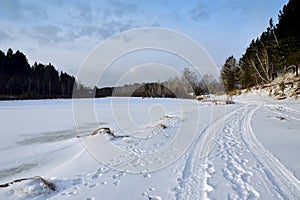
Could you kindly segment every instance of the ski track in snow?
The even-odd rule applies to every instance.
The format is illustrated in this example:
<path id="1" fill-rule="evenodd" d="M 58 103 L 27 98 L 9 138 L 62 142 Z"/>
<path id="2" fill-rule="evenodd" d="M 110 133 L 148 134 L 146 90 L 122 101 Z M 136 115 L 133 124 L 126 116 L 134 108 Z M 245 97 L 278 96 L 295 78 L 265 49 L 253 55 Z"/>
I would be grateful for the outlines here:
<path id="1" fill-rule="evenodd" d="M 198 134 L 191 146 L 185 159 L 184 168 L 180 170 L 179 167 L 175 168 L 173 174 L 179 174 L 179 177 L 177 178 L 178 184 L 176 187 L 172 188 L 172 191 L 175 191 L 177 200 L 182 199 L 209 199 L 209 192 L 213 191 L 214 187 L 209 184 L 209 178 L 212 177 L 215 171 L 214 166 L 212 159 L 209 155 L 210 151 L 214 148 L 216 144 L 215 141 L 221 133 L 221 129 L 223 125 L 225 118 L 238 111 L 234 111 L 228 114 L 217 119 L 211 124 L 205 128 L 202 132 Z"/>
<path id="2" fill-rule="evenodd" d="M 203 199 L 207 198 L 207 193 L 213 190 L 212 186 L 208 184 L 208 178 L 214 173 L 214 168 L 212 162 L 207 160 L 207 154 L 205 159 L 202 159 L 198 156 L 202 156 L 206 153 L 202 150 L 201 155 L 200 152 L 201 152 L 199 142 L 202 138 L 201 134 L 196 137 L 196 138 L 190 148 L 191 149 L 187 156 L 183 170 L 181 172 L 181 177 L 177 178 L 178 184 L 179 185 L 172 189 L 172 190 L 176 192 L 176 199 L 195 199 L 197 196 Z"/>
<path id="3" fill-rule="evenodd" d="M 170 190 L 175 192 L 176 199 L 209 199 L 209 193 L 215 190 L 214 186 L 209 184 L 211 177 L 215 175 L 214 160 L 218 157 L 225 161 L 222 171 L 223 177 L 229 184 L 234 192 L 229 192 L 227 199 L 259 199 L 261 196 L 260 184 L 267 189 L 266 193 L 269 195 L 279 199 L 300 199 L 300 182 L 278 159 L 267 150 L 257 138 L 251 127 L 251 120 L 255 112 L 263 106 L 259 104 L 247 104 L 235 110 L 223 117 L 216 120 L 201 133 L 196 137 L 188 152 L 184 160 L 184 167 L 180 169 L 180 166 L 175 167 L 173 174 L 177 174 L 177 179 L 178 185 Z M 216 155 L 210 155 L 211 151 L 217 142 L 219 150 Z M 295 114 L 299 114 L 298 111 L 290 109 L 284 109 Z M 250 178 L 257 173 L 255 182 Z M 250 157 L 252 163 L 248 164 L 249 160 L 245 158 Z M 299 119 L 294 117 L 293 119 Z"/>
<path id="4" fill-rule="evenodd" d="M 241 123 L 242 129 L 243 129 L 242 134 L 243 141 L 246 143 L 251 153 L 253 154 L 264 173 L 267 178 L 280 197 L 283 199 L 300 199 L 300 181 L 294 176 L 292 172 L 287 169 L 276 157 L 269 152 L 257 138 L 251 127 L 251 119 L 253 115 L 256 111 L 262 107 L 262 105 L 255 104 L 251 105 L 251 104 L 244 109 L 247 114 Z"/>
<path id="5" fill-rule="evenodd" d="M 223 130 L 223 136 L 219 142 L 220 147 L 223 151 L 220 156 L 225 162 L 225 166 L 223 169 L 223 175 L 225 179 L 229 181 L 232 188 L 237 193 L 229 195 L 231 199 L 256 199 L 260 196 L 258 192 L 253 187 L 251 184 L 251 177 L 253 173 L 247 165 L 248 160 L 242 158 L 243 154 L 245 150 L 240 140 L 239 131 L 240 133 L 239 126 L 240 118 L 239 113 L 243 112 L 236 112 L 234 118 L 230 122 L 226 124 Z"/>

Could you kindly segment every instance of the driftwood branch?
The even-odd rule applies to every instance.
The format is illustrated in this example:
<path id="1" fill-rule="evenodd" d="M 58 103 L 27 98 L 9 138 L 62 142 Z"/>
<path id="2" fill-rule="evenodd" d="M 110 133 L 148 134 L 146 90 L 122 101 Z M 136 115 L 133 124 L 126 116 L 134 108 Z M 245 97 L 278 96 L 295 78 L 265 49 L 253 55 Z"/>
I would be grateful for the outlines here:
<path id="1" fill-rule="evenodd" d="M 93 136 L 98 134 L 101 133 L 105 133 L 110 135 L 114 138 L 119 138 L 130 137 L 127 135 L 115 135 L 113 131 L 109 130 L 111 129 L 106 127 L 101 127 L 103 128 L 100 128 L 94 131 L 90 134 L 83 135 L 79 136 L 77 136 L 77 138 L 89 136 Z"/>
<path id="2" fill-rule="evenodd" d="M 39 180 L 46 186 L 51 190 L 54 191 L 56 190 L 56 187 L 54 183 L 48 181 L 40 176 L 36 176 L 36 177 L 27 178 L 17 179 L 7 183 L 1 184 L 0 183 L 0 188 L 3 188 L 8 187 L 13 184 L 16 183 L 28 180 Z"/>

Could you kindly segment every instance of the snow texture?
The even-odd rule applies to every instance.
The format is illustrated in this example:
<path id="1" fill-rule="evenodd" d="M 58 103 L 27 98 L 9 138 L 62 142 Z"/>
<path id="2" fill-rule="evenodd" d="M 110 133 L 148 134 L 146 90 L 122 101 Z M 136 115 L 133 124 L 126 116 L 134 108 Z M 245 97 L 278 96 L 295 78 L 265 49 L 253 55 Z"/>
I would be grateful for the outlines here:
<path id="1" fill-rule="evenodd" d="M 0 135 L 0 185 L 20 179 L 40 176 L 56 186 L 54 191 L 39 179 L 30 179 L 13 183 L 7 186 L 0 187 L 0 199 L 90 199 L 143 199 L 148 200 L 177 199 L 300 199 L 300 161 L 298 157 L 300 149 L 300 111 L 299 100 L 290 100 L 276 101 L 265 95 L 244 94 L 233 99 L 234 105 L 218 105 L 190 100 L 123 98 L 108 98 L 93 100 L 81 99 L 82 112 L 86 102 L 93 101 L 98 122 L 87 119 L 78 124 L 73 121 L 72 100 L 5 101 L 1 102 L 0 109 L 1 130 Z M 129 119 L 110 111 L 112 99 L 122 108 L 130 103 L 128 108 L 131 118 Z M 129 137 L 115 138 L 104 132 L 91 136 L 91 133 L 101 127 L 108 127 L 117 135 L 125 135 Z M 105 149 L 108 144 L 124 153 L 114 157 L 110 149 Z M 193 111 L 196 107 L 188 107 L 192 101 L 197 105 L 197 112 Z M 187 145 L 186 149 L 181 144 Z"/>

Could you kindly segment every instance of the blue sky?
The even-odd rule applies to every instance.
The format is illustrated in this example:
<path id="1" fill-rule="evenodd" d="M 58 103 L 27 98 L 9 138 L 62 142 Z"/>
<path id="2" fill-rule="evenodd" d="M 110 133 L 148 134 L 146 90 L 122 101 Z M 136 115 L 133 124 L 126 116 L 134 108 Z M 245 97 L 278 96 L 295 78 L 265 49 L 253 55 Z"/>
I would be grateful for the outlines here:
<path id="1" fill-rule="evenodd" d="M 238 58 L 242 55 L 251 40 L 259 36 L 266 28 L 271 17 L 277 22 L 277 14 L 289 0 L 212 0 L 208 1 L 200 0 L 181 1 L 177 0 L 104 0 L 75 0 L 71 1 L 65 0 L 0 0 L 0 49 L 6 52 L 8 48 L 18 49 L 26 54 L 31 65 L 35 61 L 54 64 L 59 70 L 63 70 L 75 75 L 84 59 L 95 46 L 108 37 L 126 30 L 143 27 L 159 27 L 171 29 L 184 33 L 194 39 L 206 49 L 219 68 L 226 58 L 232 54 Z"/>

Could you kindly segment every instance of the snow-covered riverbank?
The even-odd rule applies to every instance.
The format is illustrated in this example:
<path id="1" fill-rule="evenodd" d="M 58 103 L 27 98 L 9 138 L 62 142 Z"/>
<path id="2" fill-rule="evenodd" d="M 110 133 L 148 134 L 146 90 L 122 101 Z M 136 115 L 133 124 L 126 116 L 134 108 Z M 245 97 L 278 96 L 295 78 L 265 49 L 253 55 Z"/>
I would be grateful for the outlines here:
<path id="1" fill-rule="evenodd" d="M 250 95 L 243 95 L 233 98 L 236 104 L 229 105 L 217 105 L 189 100 L 163 99 L 118 98 L 114 105 L 130 113 L 131 118 L 117 118 L 118 111 L 111 113 L 112 98 L 96 99 L 94 106 L 97 123 L 91 121 L 73 122 L 72 100 L 54 100 L 1 102 L 0 109 L 1 130 L 0 135 L 0 184 L 23 178 L 41 176 L 56 185 L 56 190 L 52 191 L 38 179 L 21 181 L 0 189 L 0 199 L 169 199 L 300 199 L 300 164 L 297 154 L 300 149 L 300 100 L 275 101 L 266 96 Z M 129 137 L 115 139 L 106 134 L 76 138 L 77 134 L 89 134 L 100 127 L 109 127 L 117 134 L 127 134 Z M 98 147 L 112 144 L 111 148 L 115 147 L 125 154 L 116 155 Z M 85 102 L 91 100 L 81 99 L 83 111 Z M 124 130 L 124 124 L 129 124 L 128 131 Z M 105 152 L 104 157 L 100 152 Z M 133 122 L 134 126 L 129 126 Z"/>

